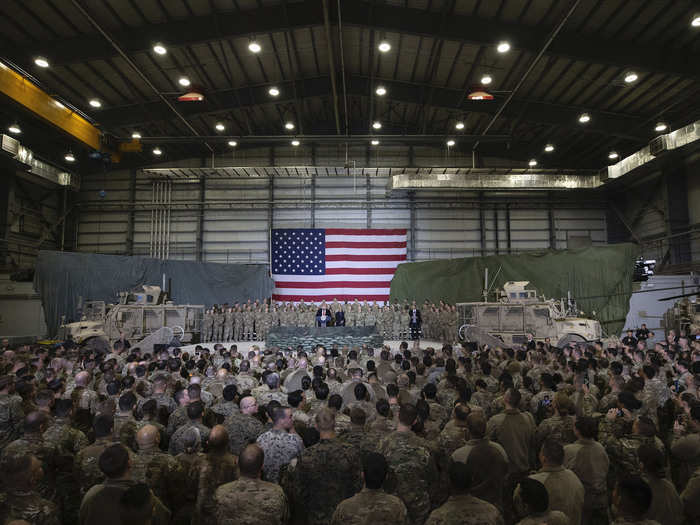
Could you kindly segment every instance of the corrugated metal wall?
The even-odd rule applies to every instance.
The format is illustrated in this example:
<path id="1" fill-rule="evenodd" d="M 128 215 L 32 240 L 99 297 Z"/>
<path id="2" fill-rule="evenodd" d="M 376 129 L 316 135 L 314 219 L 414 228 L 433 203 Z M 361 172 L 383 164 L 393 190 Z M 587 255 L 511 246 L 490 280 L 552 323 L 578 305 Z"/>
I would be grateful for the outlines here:
<path id="1" fill-rule="evenodd" d="M 386 195 L 387 177 L 291 177 L 265 178 L 208 178 L 202 182 L 171 180 L 170 187 L 169 254 L 169 258 L 218 262 L 241 262 L 264 263 L 268 261 L 269 228 L 297 227 L 404 228 L 409 229 L 409 260 L 421 260 L 477 256 L 483 254 L 510 253 L 554 247 L 565 250 L 573 239 L 598 245 L 607 243 L 605 204 L 601 199 L 574 192 L 556 193 L 460 193 L 417 191 L 411 195 Z M 79 197 L 77 250 L 101 253 L 147 255 L 152 254 L 153 206 L 153 182 L 142 173 L 117 172 L 84 178 Z"/>

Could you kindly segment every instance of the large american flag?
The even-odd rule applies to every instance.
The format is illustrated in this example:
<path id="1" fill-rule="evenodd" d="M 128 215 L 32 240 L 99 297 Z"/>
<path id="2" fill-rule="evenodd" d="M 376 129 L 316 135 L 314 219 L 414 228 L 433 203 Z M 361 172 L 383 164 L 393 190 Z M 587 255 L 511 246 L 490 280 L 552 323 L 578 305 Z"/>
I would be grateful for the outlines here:
<path id="1" fill-rule="evenodd" d="M 273 229 L 271 239 L 271 274 L 275 284 L 272 299 L 279 301 L 301 301 L 310 302 L 355 300 L 384 302 L 389 299 L 391 281 L 397 265 L 406 260 L 406 229 L 345 229 L 327 228 L 323 229 Z"/>

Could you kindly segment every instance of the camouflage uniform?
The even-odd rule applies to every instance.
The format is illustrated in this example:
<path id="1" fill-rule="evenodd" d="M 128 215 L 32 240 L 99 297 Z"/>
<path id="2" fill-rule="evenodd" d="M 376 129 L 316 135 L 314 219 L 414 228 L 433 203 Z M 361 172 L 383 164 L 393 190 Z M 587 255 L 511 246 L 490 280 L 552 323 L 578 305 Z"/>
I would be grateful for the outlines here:
<path id="1" fill-rule="evenodd" d="M 234 322 L 232 308 L 228 308 L 224 314 L 224 320 L 223 341 L 228 342 L 232 340 L 233 334 L 233 324 Z"/>
<path id="2" fill-rule="evenodd" d="M 401 307 L 397 304 L 393 305 L 392 330 L 392 339 L 397 340 L 401 339 L 403 326 L 401 318 Z"/>
<path id="3" fill-rule="evenodd" d="M 253 315 L 254 329 L 253 331 L 256 341 L 262 340 L 261 337 L 263 321 L 263 313 L 261 309 L 257 309 L 253 311 Z M 253 340 L 253 336 L 251 336 L 251 340 Z"/>
<path id="4" fill-rule="evenodd" d="M 225 319 L 223 311 L 218 311 L 214 313 L 214 329 L 213 340 L 218 342 L 223 340 L 223 328 Z"/>
<path id="5" fill-rule="evenodd" d="M 402 499 L 407 508 L 410 523 L 422 524 L 430 513 L 431 501 L 436 501 L 439 477 L 435 461 L 425 441 L 411 432 L 400 432 L 396 431 L 386 436 L 379 445 L 379 452 L 384 455 L 389 466 L 389 472 L 385 485 L 387 492 L 394 494 Z"/>
<path id="6" fill-rule="evenodd" d="M 120 516 L 121 509 L 120 500 L 123 493 L 136 484 L 136 480 L 128 479 L 107 480 L 103 483 L 92 487 L 83 498 L 80 509 L 80 524 L 87 524 L 100 523 L 111 524 L 122 523 Z M 170 523 L 171 514 L 158 497 L 152 494 L 152 514 L 151 525 L 166 525 Z"/>
<path id="7" fill-rule="evenodd" d="M 177 455 L 183 453 L 185 450 L 185 445 L 184 443 L 187 431 L 194 427 L 199 431 L 202 447 L 205 448 L 208 441 L 210 430 L 209 428 L 200 423 L 191 422 L 190 424 L 183 425 L 176 430 L 169 441 L 169 453 L 172 455 Z"/>
<path id="8" fill-rule="evenodd" d="M 348 304 L 345 315 L 346 321 L 346 326 L 356 326 L 357 323 L 356 304 L 355 302 Z"/>
<path id="9" fill-rule="evenodd" d="M 104 481 L 105 477 L 98 465 L 99 457 L 106 448 L 114 444 L 111 437 L 104 437 L 96 440 L 95 443 L 83 449 L 76 454 L 74 461 L 74 476 L 80 487 L 80 495 L 84 494 L 91 487 Z"/>
<path id="10" fill-rule="evenodd" d="M 599 425 L 599 441 L 604 446 L 609 457 L 610 463 L 609 479 L 619 479 L 624 476 L 642 475 L 642 468 L 638 456 L 638 449 L 645 444 L 651 445 L 658 449 L 666 458 L 665 447 L 659 438 L 655 436 L 647 437 L 634 434 L 621 434 L 619 426 L 616 421 L 611 421 L 606 418 L 602 418 Z"/>
<path id="11" fill-rule="evenodd" d="M 364 525 L 368 524 L 379 525 L 404 525 L 408 524 L 407 515 L 407 509 L 401 500 L 395 496 L 388 494 L 380 489 L 371 489 L 365 488 L 356 495 L 340 503 L 333 514 L 330 525 Z"/>
<path id="12" fill-rule="evenodd" d="M 228 401 L 221 399 L 210 408 L 210 412 L 215 415 L 216 419 L 220 422 L 224 420 L 233 414 L 239 412 L 239 407 L 232 401 Z"/>
<path id="13" fill-rule="evenodd" d="M 469 430 L 464 426 L 458 426 L 452 419 L 444 428 L 438 436 L 437 443 L 443 457 L 449 459 L 456 450 L 466 445 L 469 437 Z M 446 462 L 443 466 L 447 466 Z"/>
<path id="14" fill-rule="evenodd" d="M 343 500 L 352 496 L 362 488 L 362 470 L 359 450 L 354 447 L 335 438 L 324 440 L 303 451 L 290 475 L 290 487 L 286 492 L 290 497 L 295 518 L 310 525 L 318 525 L 328 523 L 337 505 Z"/>
<path id="15" fill-rule="evenodd" d="M 575 421 L 573 416 L 567 416 L 563 417 L 557 414 L 542 421 L 536 430 L 535 437 L 535 450 L 539 451 L 542 445 L 546 439 L 551 438 L 560 442 L 563 446 L 572 443 L 577 440 L 574 430 L 574 423 Z"/>
<path id="16" fill-rule="evenodd" d="M 24 520 L 33 525 L 60 525 L 59 515 L 58 510 L 55 504 L 43 498 L 35 492 L 21 492 L 10 488 L 7 493 L 0 496 L 0 523 L 8 523 L 14 520 Z"/>
<path id="17" fill-rule="evenodd" d="M 242 312 L 239 307 L 235 308 L 233 313 L 234 331 L 234 341 L 241 341 L 243 334 L 243 317 Z"/>
<path id="18" fill-rule="evenodd" d="M 213 314 L 211 310 L 206 310 L 203 316 L 201 332 L 203 335 L 203 342 L 211 342 L 213 337 Z"/>
<path id="19" fill-rule="evenodd" d="M 172 510 L 178 509 L 182 496 L 184 481 L 184 472 L 175 458 L 154 447 L 148 447 L 140 450 L 132 458 L 131 473 L 132 479 L 138 482 L 146 483 L 154 493 L 158 497 Z"/>
<path id="20" fill-rule="evenodd" d="M 151 399 L 156 400 L 158 409 L 164 407 L 169 415 L 177 409 L 177 404 L 173 398 L 173 397 L 165 393 L 154 393 L 148 398 L 143 399 L 142 401 L 138 403 L 137 408 L 138 412 L 141 412 L 142 407 L 145 402 Z"/>
<path id="21" fill-rule="evenodd" d="M 43 434 L 44 439 L 56 452 L 56 483 L 57 495 L 60 500 L 64 523 L 69 523 L 77 520 L 80 503 L 78 485 L 73 471 L 74 457 L 82 449 L 88 445 L 88 441 L 84 433 L 70 426 L 70 420 L 66 418 L 56 418 L 52 424 Z"/>
<path id="22" fill-rule="evenodd" d="M 254 324 L 254 320 L 253 313 L 247 306 L 241 314 L 242 320 L 242 340 L 246 341 L 253 340 Z"/>
<path id="23" fill-rule="evenodd" d="M 216 523 L 219 525 L 254 524 L 284 525 L 289 522 L 289 509 L 287 499 L 282 488 L 278 485 L 258 479 L 242 478 L 236 481 L 220 486 L 214 494 Z"/>
<path id="24" fill-rule="evenodd" d="M 122 414 L 118 413 L 114 415 L 114 428 L 113 433 L 115 441 L 119 442 L 126 447 L 132 450 L 136 450 L 136 442 L 135 440 L 137 429 L 136 421 L 132 415 Z"/>
<path id="25" fill-rule="evenodd" d="M 200 464 L 198 475 L 199 480 L 198 487 L 196 508 L 199 520 L 199 523 L 206 523 L 213 522 L 215 518 L 215 514 L 214 495 L 217 488 L 222 485 L 234 481 L 239 478 L 238 461 L 238 457 L 227 452 L 221 453 L 210 452 L 204 456 Z"/>
<path id="26" fill-rule="evenodd" d="M 26 433 L 23 437 L 12 442 L 3 450 L 2 459 L 15 456 L 21 456 L 29 454 L 33 455 L 41 462 L 44 475 L 37 484 L 36 489 L 40 496 L 50 501 L 54 501 L 55 495 L 55 472 L 57 460 L 57 454 L 56 450 L 51 443 L 46 442 L 41 434 L 37 433 Z"/>
<path id="27" fill-rule="evenodd" d="M 19 395 L 0 394 L 0 452 L 11 442 L 19 438 L 21 434 L 22 424 L 24 417 L 24 412 L 22 406 L 22 399 Z"/>
<path id="28" fill-rule="evenodd" d="M 492 504 L 468 494 L 457 494 L 450 496 L 445 503 L 432 512 L 425 523 L 425 525 L 503 525 L 504 521 L 498 509 Z"/>
<path id="29" fill-rule="evenodd" d="M 296 434 L 280 430 L 271 429 L 259 436 L 256 442 L 264 452 L 264 459 L 263 470 L 265 479 L 272 482 L 278 482 L 281 467 L 288 464 L 302 452 L 304 448 L 301 438 Z"/>
<path id="30" fill-rule="evenodd" d="M 229 449 L 232 454 L 238 456 L 245 446 L 256 441 L 259 436 L 264 432 L 264 428 L 261 422 L 257 419 L 250 415 L 239 413 L 234 413 L 225 420 L 223 424 L 227 429 L 229 437 Z"/>
<path id="31" fill-rule="evenodd" d="M 177 429 L 189 422 L 189 418 L 187 414 L 187 406 L 179 406 L 171 413 L 168 419 L 167 432 L 168 437 L 170 437 L 174 434 Z"/>

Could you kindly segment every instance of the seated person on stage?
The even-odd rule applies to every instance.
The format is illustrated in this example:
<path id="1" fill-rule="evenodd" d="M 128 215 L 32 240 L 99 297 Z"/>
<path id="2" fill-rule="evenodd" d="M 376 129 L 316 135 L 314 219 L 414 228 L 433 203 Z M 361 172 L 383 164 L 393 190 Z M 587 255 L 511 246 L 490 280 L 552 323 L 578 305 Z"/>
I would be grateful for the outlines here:
<path id="1" fill-rule="evenodd" d="M 317 326 L 321 327 L 325 327 L 331 324 L 331 319 L 333 318 L 333 314 L 324 301 L 321 305 L 321 307 L 317 310 L 316 317 Z"/>

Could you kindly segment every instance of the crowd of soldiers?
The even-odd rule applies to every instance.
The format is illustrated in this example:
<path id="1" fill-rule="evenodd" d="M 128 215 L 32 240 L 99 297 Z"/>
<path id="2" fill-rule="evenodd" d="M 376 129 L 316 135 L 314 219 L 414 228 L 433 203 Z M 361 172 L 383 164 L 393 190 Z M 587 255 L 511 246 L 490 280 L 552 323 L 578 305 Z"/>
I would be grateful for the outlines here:
<path id="1" fill-rule="evenodd" d="M 317 305 L 301 301 L 295 304 L 271 301 L 249 300 L 245 303 L 215 305 L 204 313 L 201 330 L 203 342 L 222 342 L 265 341 L 271 328 L 278 326 L 288 326 L 311 327 L 316 326 Z M 408 301 L 380 305 L 375 302 L 369 303 L 365 301 L 339 302 L 335 299 L 328 307 L 334 315 L 342 311 L 343 326 L 375 326 L 379 334 L 387 340 L 401 340 L 410 338 L 408 310 L 410 306 Z M 441 301 L 437 304 L 426 301 L 421 307 L 422 317 L 422 337 L 432 340 L 443 341 L 454 340 L 457 334 L 458 318 L 456 306 Z"/>
<path id="2" fill-rule="evenodd" d="M 188 351 L 173 347 L 150 354 L 119 340 L 107 354 L 65 343 L 53 346 L 0 346 L 0 523 L 43 525 L 235 524 L 331 524 L 604 525 L 698 525 L 700 519 L 700 340 L 670 333 L 665 342 L 653 344 L 634 338 L 608 347 L 596 342 L 557 348 L 540 341 L 530 348 L 456 346 L 424 347 L 417 341 L 379 348 L 300 348 L 239 351 L 237 345 L 200 345 Z"/>

